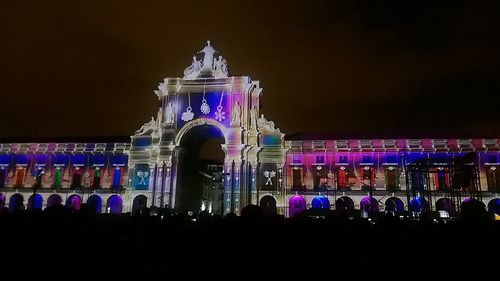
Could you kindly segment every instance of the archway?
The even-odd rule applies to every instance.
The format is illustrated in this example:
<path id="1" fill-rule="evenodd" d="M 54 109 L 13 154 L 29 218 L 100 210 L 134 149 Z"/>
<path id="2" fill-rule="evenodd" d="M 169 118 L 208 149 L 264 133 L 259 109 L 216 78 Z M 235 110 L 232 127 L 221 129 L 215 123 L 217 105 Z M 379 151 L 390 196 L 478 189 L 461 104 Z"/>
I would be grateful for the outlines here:
<path id="1" fill-rule="evenodd" d="M 421 197 L 418 197 L 410 201 L 409 206 L 410 211 L 415 212 L 422 213 L 420 212 L 425 212 L 429 211 L 429 204 L 426 199 L 425 199 Z"/>
<path id="2" fill-rule="evenodd" d="M 491 200 L 490 200 L 488 204 L 488 211 L 497 215 L 500 215 L 500 199 L 496 198 Z"/>
<path id="3" fill-rule="evenodd" d="M 306 201 L 302 196 L 298 195 L 293 195 L 289 200 L 289 217 L 294 217 L 306 210 Z"/>
<path id="4" fill-rule="evenodd" d="M 385 202 L 385 211 L 388 212 L 392 212 L 397 215 L 400 214 L 402 214 L 404 211 L 404 204 L 402 200 L 400 198 L 396 197 L 389 197 Z"/>
<path id="5" fill-rule="evenodd" d="M 107 212 L 113 214 L 121 214 L 123 209 L 123 202 L 122 198 L 118 195 L 113 195 L 108 198 L 106 206 Z"/>
<path id="6" fill-rule="evenodd" d="M 320 195 L 319 195 L 314 198 L 313 199 L 311 203 L 311 208 L 314 209 L 326 209 L 326 210 L 330 209 L 330 203 L 327 197 Z"/>
<path id="7" fill-rule="evenodd" d="M 175 205 L 176 210 L 181 212 L 190 211 L 197 213 L 202 209 L 206 210 L 209 209 L 214 213 L 221 213 L 222 209 L 223 189 L 222 178 L 223 165 L 225 156 L 223 151 L 221 145 L 225 143 L 224 135 L 221 128 L 208 123 L 202 125 L 190 126 L 187 131 L 183 129 L 179 132 L 180 142 L 180 150 L 178 158 L 179 162 L 177 171 Z"/>
<path id="8" fill-rule="evenodd" d="M 362 198 L 360 202 L 360 210 L 365 211 L 369 213 L 374 213 L 379 212 L 379 204 L 377 200 L 373 197 L 369 196 L 366 196 Z"/>
<path id="9" fill-rule="evenodd" d="M 141 194 L 141 195 L 136 196 L 133 201 L 132 212 L 133 215 L 140 215 L 144 214 L 147 209 L 147 198 L 146 196 Z"/>
<path id="10" fill-rule="evenodd" d="M 6 196 L 4 194 L 0 193 L 0 208 L 3 208 L 5 205 Z"/>
<path id="11" fill-rule="evenodd" d="M 353 211 L 354 209 L 354 203 L 352 199 L 350 197 L 346 196 L 342 196 L 335 201 L 336 209 L 336 210 L 343 211 Z"/>
<path id="12" fill-rule="evenodd" d="M 262 209 L 263 214 L 269 215 L 273 215 L 277 213 L 277 202 L 275 198 L 273 196 L 269 195 L 264 195 L 260 200 L 259 204 Z"/>
<path id="13" fill-rule="evenodd" d="M 61 206 L 62 204 L 62 199 L 60 195 L 56 194 L 53 194 L 49 196 L 47 200 L 47 208 L 55 206 Z"/>
<path id="14" fill-rule="evenodd" d="M 41 195 L 39 194 L 33 194 L 29 197 L 28 202 L 27 210 L 41 210 L 43 205 L 43 199 Z"/>
<path id="15" fill-rule="evenodd" d="M 436 201 L 436 210 L 439 211 L 446 211 L 449 213 L 453 212 L 455 211 L 455 207 L 452 200 L 449 198 L 441 198 Z"/>
<path id="16" fill-rule="evenodd" d="M 87 200 L 87 204 L 92 212 L 99 213 L 103 212 L 102 211 L 102 200 L 100 196 L 95 194 L 92 194 Z"/>
<path id="17" fill-rule="evenodd" d="M 20 211 L 24 210 L 24 198 L 21 194 L 17 193 L 11 196 L 9 200 L 9 207 L 10 211 Z"/>
<path id="18" fill-rule="evenodd" d="M 79 195 L 75 194 L 69 196 L 66 202 L 66 207 L 76 211 L 81 209 L 80 208 L 82 203 L 82 199 Z"/>

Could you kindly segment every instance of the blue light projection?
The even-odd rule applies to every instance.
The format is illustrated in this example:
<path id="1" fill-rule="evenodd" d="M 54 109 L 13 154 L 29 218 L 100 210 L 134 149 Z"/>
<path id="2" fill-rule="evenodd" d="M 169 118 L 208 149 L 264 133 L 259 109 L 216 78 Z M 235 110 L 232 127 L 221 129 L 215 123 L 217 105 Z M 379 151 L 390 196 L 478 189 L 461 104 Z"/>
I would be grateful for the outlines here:
<path id="1" fill-rule="evenodd" d="M 134 174 L 133 184 L 136 190 L 147 190 L 149 185 L 150 171 L 149 165 L 145 164 L 138 164 L 135 169 Z"/>
<path id="2" fill-rule="evenodd" d="M 194 116 L 193 120 L 200 118 L 205 118 L 214 120 L 220 123 L 225 127 L 229 127 L 230 123 L 231 114 L 230 107 L 230 99 L 231 97 L 229 92 L 224 92 L 222 96 L 222 103 L 221 100 L 221 96 L 222 92 L 208 92 L 205 94 L 205 98 L 210 108 L 210 112 L 204 114 L 200 109 L 202 103 L 203 97 L 203 93 L 191 93 L 188 95 L 187 93 L 178 96 L 177 107 L 176 111 L 177 125 L 178 128 L 182 127 L 186 122 L 180 118 L 182 118 L 182 114 L 190 104 Z M 224 119 L 216 119 L 217 108 L 220 104 L 222 107 L 220 112 L 224 112 Z"/>
<path id="3" fill-rule="evenodd" d="M 101 213 L 102 211 L 102 200 L 100 196 L 95 194 L 93 195 L 91 195 L 87 200 L 87 205 L 97 213 Z"/>
<path id="4" fill-rule="evenodd" d="M 425 212 L 429 210 L 429 203 L 425 199 L 421 197 L 418 197 L 410 201 L 409 207 L 410 211 L 415 212 Z"/>
<path id="5" fill-rule="evenodd" d="M 317 196 L 312 200 L 312 201 L 311 205 L 312 209 L 329 209 L 330 207 L 330 203 L 328 199 L 324 196 L 321 195 Z"/>

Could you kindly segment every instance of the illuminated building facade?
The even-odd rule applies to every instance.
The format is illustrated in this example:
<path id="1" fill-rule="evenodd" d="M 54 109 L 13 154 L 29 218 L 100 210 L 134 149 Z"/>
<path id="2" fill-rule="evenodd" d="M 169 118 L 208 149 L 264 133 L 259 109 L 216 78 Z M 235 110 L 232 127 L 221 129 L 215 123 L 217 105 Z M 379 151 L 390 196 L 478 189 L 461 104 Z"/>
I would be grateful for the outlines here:
<path id="1" fill-rule="evenodd" d="M 215 206 L 212 202 L 186 200 L 193 182 L 188 172 L 192 167 L 192 148 L 215 136 L 222 140 L 221 148 L 224 154 L 220 209 L 222 213 L 239 213 L 244 206 L 251 204 L 260 205 L 267 211 L 293 216 L 307 209 L 333 209 L 402 212 L 406 210 L 421 212 L 430 210 L 457 211 L 462 201 L 471 198 L 481 200 L 494 209 L 499 206 L 500 180 L 500 161 L 498 151 L 498 139 L 346 139 L 285 137 L 272 121 L 268 121 L 260 111 L 262 88 L 248 76 L 229 76 L 226 60 L 208 43 L 199 53 L 204 57 L 193 56 L 192 65 L 185 69 L 183 78 L 165 78 L 154 92 L 159 102 L 155 115 L 129 138 L 131 142 L 1 143 L 0 160 L 0 202 L 12 209 L 24 208 L 38 209 L 62 203 L 77 210 L 84 201 L 101 213 L 139 212 L 147 206 L 164 206 L 178 210 L 200 210 L 201 204 Z"/>

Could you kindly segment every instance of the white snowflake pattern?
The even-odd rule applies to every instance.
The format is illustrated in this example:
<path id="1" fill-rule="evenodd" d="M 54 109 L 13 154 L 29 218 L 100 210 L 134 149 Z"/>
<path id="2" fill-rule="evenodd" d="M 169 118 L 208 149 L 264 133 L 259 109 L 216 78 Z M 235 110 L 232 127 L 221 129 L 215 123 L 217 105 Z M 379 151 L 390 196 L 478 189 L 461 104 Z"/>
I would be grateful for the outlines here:
<path id="1" fill-rule="evenodd" d="M 191 107 L 188 107 L 185 112 L 182 113 L 181 118 L 183 121 L 187 122 L 193 119 L 194 117 L 194 113 L 193 115 Z"/>
<path id="2" fill-rule="evenodd" d="M 205 98 L 203 98 L 201 107 L 200 108 L 201 112 L 204 114 L 209 114 L 210 112 L 210 107 Z"/>
<path id="3" fill-rule="evenodd" d="M 225 112 L 223 112 L 221 108 L 218 108 L 216 112 L 215 113 L 215 119 L 219 121 L 220 122 L 226 118 L 225 116 Z"/>

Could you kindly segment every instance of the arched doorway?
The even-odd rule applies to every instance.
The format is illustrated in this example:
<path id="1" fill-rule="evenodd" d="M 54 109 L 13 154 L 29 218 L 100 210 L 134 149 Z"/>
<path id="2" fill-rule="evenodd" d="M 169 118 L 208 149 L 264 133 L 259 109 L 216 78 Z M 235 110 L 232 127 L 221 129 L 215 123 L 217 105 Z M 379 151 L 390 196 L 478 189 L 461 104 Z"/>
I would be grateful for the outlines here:
<path id="1" fill-rule="evenodd" d="M 335 201 L 336 209 L 336 210 L 343 211 L 353 211 L 354 209 L 354 202 L 350 197 L 346 196 L 342 196 Z"/>
<path id="2" fill-rule="evenodd" d="M 99 213 L 103 212 L 102 211 L 102 200 L 100 196 L 95 194 L 92 194 L 87 200 L 87 204 L 92 212 Z"/>
<path id="3" fill-rule="evenodd" d="M 62 199 L 60 195 L 56 194 L 53 194 L 49 196 L 47 200 L 47 208 L 55 206 L 61 206 L 62 204 Z"/>
<path id="4" fill-rule="evenodd" d="M 360 202 L 360 210 L 365 211 L 369 213 L 374 213 L 379 212 L 379 204 L 377 200 L 373 197 L 369 196 L 366 196 L 362 198 Z"/>
<path id="5" fill-rule="evenodd" d="M 273 196 L 269 195 L 264 195 L 260 200 L 260 204 L 259 204 L 262 209 L 263 214 L 268 215 L 273 215 L 277 213 L 277 202 L 275 198 Z"/>
<path id="6" fill-rule="evenodd" d="M 224 135 L 220 128 L 213 125 L 205 124 L 192 127 L 185 132 L 181 132 L 179 152 L 179 161 L 177 173 L 176 183 L 175 209 L 180 212 L 191 211 L 197 213 L 202 209 L 206 210 L 210 209 L 214 213 L 222 213 L 223 185 L 222 177 L 224 160 L 225 156 L 223 151 L 221 145 L 225 143 Z"/>
<path id="7" fill-rule="evenodd" d="M 66 202 L 66 207 L 76 211 L 81 209 L 80 208 L 82 203 L 82 199 L 79 195 L 75 194 L 69 196 Z"/>
<path id="8" fill-rule="evenodd" d="M 147 198 L 146 196 L 141 194 L 141 195 L 136 196 L 133 201 L 132 212 L 133 215 L 141 215 L 145 213 L 147 209 Z"/>
<path id="9" fill-rule="evenodd" d="M 41 210 L 43 205 L 43 199 L 41 195 L 39 194 L 33 194 L 29 197 L 28 202 L 27 210 Z"/>
<path id="10" fill-rule="evenodd" d="M 418 197 L 410 201 L 409 206 L 410 211 L 420 213 L 429 211 L 429 204 L 426 199 L 425 199 L 421 197 Z"/>
<path id="11" fill-rule="evenodd" d="M 294 217 L 306 210 L 306 201 L 302 196 L 298 195 L 293 195 L 289 200 L 289 217 Z"/>
<path id="12" fill-rule="evenodd" d="M 385 211 L 387 212 L 391 212 L 396 215 L 402 214 L 404 211 L 404 204 L 402 200 L 400 198 L 396 197 L 389 197 L 385 202 Z"/>
<path id="13" fill-rule="evenodd" d="M 497 215 L 500 215 L 500 199 L 496 198 L 491 200 L 490 201 L 488 204 L 488 211 Z"/>
<path id="14" fill-rule="evenodd" d="M 4 194 L 0 193 L 0 208 L 1 208 L 5 207 L 5 203 L 6 197 Z"/>
<path id="15" fill-rule="evenodd" d="M 311 208 L 314 209 L 324 209 L 329 210 L 330 208 L 330 203 L 327 197 L 321 195 L 314 197 L 311 203 Z"/>
<path id="16" fill-rule="evenodd" d="M 439 211 L 446 211 L 449 213 L 451 213 L 455 211 L 455 207 L 452 200 L 449 198 L 441 198 L 436 201 L 436 210 Z"/>
<path id="17" fill-rule="evenodd" d="M 123 209 L 123 202 L 122 198 L 118 195 L 113 195 L 108 198 L 106 206 L 107 212 L 113 214 L 121 214 Z"/>
<path id="18" fill-rule="evenodd" d="M 20 211 L 24 210 L 24 198 L 21 194 L 17 193 L 11 196 L 9 200 L 9 207 L 10 211 Z"/>

